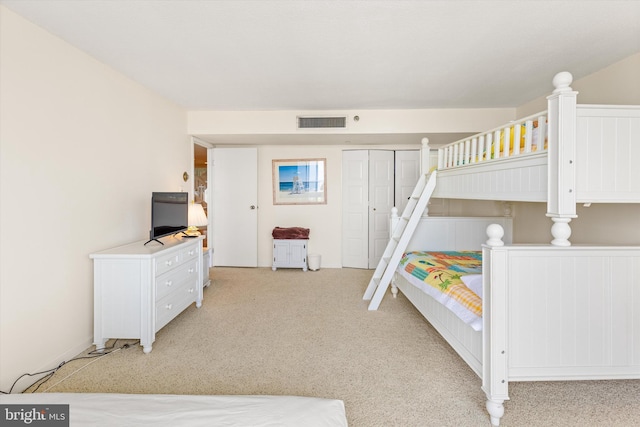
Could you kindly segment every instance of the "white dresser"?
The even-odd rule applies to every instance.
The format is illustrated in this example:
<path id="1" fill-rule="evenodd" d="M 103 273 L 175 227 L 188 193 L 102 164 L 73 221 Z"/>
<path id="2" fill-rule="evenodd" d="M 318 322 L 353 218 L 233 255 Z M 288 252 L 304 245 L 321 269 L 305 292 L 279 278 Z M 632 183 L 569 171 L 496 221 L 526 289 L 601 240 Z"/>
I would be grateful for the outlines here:
<path id="1" fill-rule="evenodd" d="M 304 239 L 273 239 L 273 260 L 272 269 L 274 272 L 278 268 L 301 268 L 305 271 L 307 271 L 307 252 L 308 240 Z"/>
<path id="2" fill-rule="evenodd" d="M 145 353 L 151 352 L 156 333 L 185 309 L 194 302 L 200 308 L 203 297 L 203 261 L 202 238 L 165 237 L 160 239 L 165 245 L 153 241 L 144 246 L 145 240 L 91 254 L 94 264 L 94 343 L 97 349 L 104 348 L 107 341 L 114 338 L 139 339 Z"/>

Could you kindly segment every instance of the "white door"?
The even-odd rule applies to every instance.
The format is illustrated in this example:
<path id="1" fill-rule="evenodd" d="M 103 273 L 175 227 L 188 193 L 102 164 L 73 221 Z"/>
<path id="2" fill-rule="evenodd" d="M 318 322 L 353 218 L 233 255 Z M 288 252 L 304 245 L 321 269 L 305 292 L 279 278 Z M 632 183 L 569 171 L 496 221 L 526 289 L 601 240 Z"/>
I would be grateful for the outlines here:
<path id="1" fill-rule="evenodd" d="M 353 150 L 343 152 L 343 228 L 342 263 L 343 267 L 358 268 L 372 268 L 376 267 L 388 242 L 390 232 L 389 227 L 389 219 L 391 208 L 395 204 L 401 213 L 418 180 L 420 172 L 420 150 L 395 151 L 377 150 Z"/>
<path id="2" fill-rule="evenodd" d="M 354 150 L 352 151 L 343 151 L 342 168 L 342 188 L 343 198 L 342 203 L 343 211 L 342 216 L 343 220 L 342 233 L 342 263 L 343 267 L 368 269 L 368 183 L 369 155 L 367 150 Z"/>
<path id="3" fill-rule="evenodd" d="M 213 183 L 212 187 L 213 213 L 213 266 L 257 267 L 257 208 L 258 193 L 257 188 L 257 148 L 213 148 Z"/>
<path id="4" fill-rule="evenodd" d="M 408 150 L 404 151 L 395 151 L 395 205 L 398 210 L 398 215 L 403 212 L 420 176 L 420 150 Z"/>
<path id="5" fill-rule="evenodd" d="M 394 151 L 378 150 L 371 150 L 369 153 L 369 224 L 368 228 L 369 252 L 368 268 L 375 268 L 379 262 L 389 241 L 389 221 L 391 209 L 394 205 Z"/>

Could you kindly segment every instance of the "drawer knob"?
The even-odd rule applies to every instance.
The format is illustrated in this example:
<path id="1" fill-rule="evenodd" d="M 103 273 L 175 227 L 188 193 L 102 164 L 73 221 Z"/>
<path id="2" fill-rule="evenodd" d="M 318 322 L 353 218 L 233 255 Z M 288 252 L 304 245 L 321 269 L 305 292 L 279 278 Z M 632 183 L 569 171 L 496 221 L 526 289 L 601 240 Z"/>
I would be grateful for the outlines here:
<path id="1" fill-rule="evenodd" d="M 189 288 L 188 291 L 190 293 L 194 293 L 195 289 L 194 291 L 194 288 Z"/>
<path id="2" fill-rule="evenodd" d="M 172 282 L 173 281 L 169 280 L 166 282 L 166 286 L 168 287 L 171 287 L 172 286 Z"/>
<path id="3" fill-rule="evenodd" d="M 194 269 L 193 268 L 189 268 L 188 272 L 191 273 L 195 272 L 194 271 Z"/>
<path id="4" fill-rule="evenodd" d="M 189 250 L 189 255 L 194 255 L 195 253 L 195 251 L 191 250 L 190 252 Z"/>
<path id="5" fill-rule="evenodd" d="M 166 265 L 169 266 L 173 265 L 172 264 L 172 260 L 168 260 L 167 262 L 166 260 Z"/>
<path id="6" fill-rule="evenodd" d="M 172 304 L 168 304 L 164 307 L 168 310 L 171 310 L 172 308 Z"/>

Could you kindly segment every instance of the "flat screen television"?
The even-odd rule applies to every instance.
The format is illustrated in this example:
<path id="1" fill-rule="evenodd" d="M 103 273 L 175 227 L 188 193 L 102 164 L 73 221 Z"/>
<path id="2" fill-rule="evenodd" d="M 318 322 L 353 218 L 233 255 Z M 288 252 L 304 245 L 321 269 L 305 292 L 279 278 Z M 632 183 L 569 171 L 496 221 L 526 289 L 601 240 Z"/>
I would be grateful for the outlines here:
<path id="1" fill-rule="evenodd" d="M 176 234 L 185 230 L 188 228 L 188 192 L 152 192 L 152 203 L 151 210 L 152 214 L 150 235 L 150 239 L 147 243 L 154 240 L 162 243 L 158 239 L 164 236 Z"/>

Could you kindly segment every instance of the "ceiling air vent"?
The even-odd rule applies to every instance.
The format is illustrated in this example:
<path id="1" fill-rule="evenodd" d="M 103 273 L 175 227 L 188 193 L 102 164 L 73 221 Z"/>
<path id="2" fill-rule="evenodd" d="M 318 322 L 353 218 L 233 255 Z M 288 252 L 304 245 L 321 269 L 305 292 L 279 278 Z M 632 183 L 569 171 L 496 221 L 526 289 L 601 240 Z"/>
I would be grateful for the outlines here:
<path id="1" fill-rule="evenodd" d="M 330 128 L 346 128 L 346 116 L 324 117 L 307 117 L 297 116 L 298 124 L 298 129 L 307 129 Z"/>

